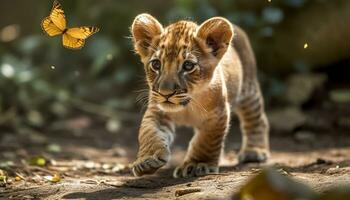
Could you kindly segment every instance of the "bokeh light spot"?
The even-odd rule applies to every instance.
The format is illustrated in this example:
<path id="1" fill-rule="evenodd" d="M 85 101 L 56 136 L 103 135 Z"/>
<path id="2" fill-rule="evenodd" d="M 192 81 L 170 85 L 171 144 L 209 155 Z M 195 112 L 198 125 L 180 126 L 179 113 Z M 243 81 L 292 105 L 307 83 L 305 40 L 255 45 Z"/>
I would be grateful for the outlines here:
<path id="1" fill-rule="evenodd" d="M 20 31 L 20 26 L 16 24 L 12 24 L 7 26 L 6 26 L 0 30 L 0 40 L 3 42 L 10 42 L 14 40 L 19 37 Z"/>
<path id="2" fill-rule="evenodd" d="M 15 73 L 15 71 L 12 65 L 5 63 L 1 66 L 1 70 L 0 68 L 2 75 L 8 78 L 9 78 L 13 77 Z"/>

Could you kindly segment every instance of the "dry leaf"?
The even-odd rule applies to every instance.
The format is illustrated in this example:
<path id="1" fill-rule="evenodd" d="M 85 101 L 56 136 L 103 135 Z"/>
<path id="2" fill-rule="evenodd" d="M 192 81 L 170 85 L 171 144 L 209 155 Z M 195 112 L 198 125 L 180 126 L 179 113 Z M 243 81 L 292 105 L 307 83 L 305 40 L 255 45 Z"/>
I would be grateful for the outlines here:
<path id="1" fill-rule="evenodd" d="M 303 184 L 297 182 L 293 180 L 287 176 L 282 175 L 275 170 L 271 169 L 265 169 L 260 173 L 256 176 L 247 182 L 233 198 L 235 200 L 245 200 L 249 199 L 260 200 L 283 200 L 306 199 L 312 199 L 317 195 L 310 188 Z"/>
<path id="2" fill-rule="evenodd" d="M 30 159 L 29 163 L 32 165 L 41 166 L 45 166 L 47 162 L 45 158 L 40 156 L 37 156 L 35 157 L 31 159 Z"/>
<path id="3" fill-rule="evenodd" d="M 54 174 L 54 176 L 44 176 L 44 180 L 45 178 L 48 182 L 49 181 L 53 183 L 56 183 L 61 181 L 61 178 L 59 174 Z"/>
<path id="4" fill-rule="evenodd" d="M 7 177 L 8 179 L 6 172 L 0 169 L 0 187 L 5 187 L 7 183 Z"/>
<path id="5" fill-rule="evenodd" d="M 15 177 L 15 181 L 21 181 L 23 179 L 21 177 L 17 176 Z"/>

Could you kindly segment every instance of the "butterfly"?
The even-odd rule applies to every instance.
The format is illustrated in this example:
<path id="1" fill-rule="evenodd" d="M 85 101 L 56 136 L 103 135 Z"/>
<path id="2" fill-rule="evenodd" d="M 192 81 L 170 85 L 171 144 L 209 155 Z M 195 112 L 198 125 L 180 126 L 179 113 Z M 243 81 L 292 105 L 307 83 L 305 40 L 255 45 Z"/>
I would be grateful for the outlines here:
<path id="1" fill-rule="evenodd" d="M 100 30 L 98 27 L 90 26 L 85 26 L 73 28 L 67 28 L 65 15 L 62 7 L 60 3 L 56 0 L 54 0 L 52 9 L 50 15 L 42 20 L 41 27 L 45 33 L 52 37 L 62 34 L 62 38 L 63 46 L 70 49 L 81 49 L 84 45 L 87 38 Z"/>

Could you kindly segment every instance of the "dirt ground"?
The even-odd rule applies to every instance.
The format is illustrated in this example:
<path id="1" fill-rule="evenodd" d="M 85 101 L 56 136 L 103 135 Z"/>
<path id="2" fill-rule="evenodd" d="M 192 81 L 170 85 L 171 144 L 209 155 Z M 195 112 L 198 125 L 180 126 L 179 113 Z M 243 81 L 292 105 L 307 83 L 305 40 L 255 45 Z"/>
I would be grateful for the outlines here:
<path id="1" fill-rule="evenodd" d="M 3 132 L 0 136 L 0 156 L 2 165 L 8 163 L 6 170 L 10 178 L 20 174 L 21 180 L 13 180 L 4 187 L 0 187 L 0 199 L 84 199 L 88 200 L 101 199 L 229 199 L 250 177 L 254 176 L 261 167 L 268 166 L 274 166 L 293 178 L 309 185 L 317 191 L 321 192 L 337 185 L 350 184 L 350 135 L 343 131 L 314 132 L 302 135 L 271 133 L 271 140 L 272 156 L 268 163 L 260 165 L 252 164 L 241 166 L 236 164 L 236 155 L 240 146 L 240 135 L 237 129 L 237 123 L 233 123 L 226 142 L 225 153 L 221 161 L 220 174 L 209 175 L 204 177 L 187 179 L 173 179 L 171 175 L 175 166 L 180 163 L 185 153 L 187 144 L 192 134 L 188 129 L 178 129 L 176 139 L 172 152 L 173 156 L 171 162 L 155 175 L 136 178 L 131 175 L 127 166 L 135 158 L 137 146 L 137 120 L 125 123 L 117 133 L 109 133 L 102 128 L 98 128 L 88 125 L 89 119 L 83 116 L 65 122 L 68 128 L 44 133 L 39 132 L 18 134 Z M 33 166 L 26 164 L 25 160 L 34 155 L 42 155 L 48 160 L 46 166 Z M 60 179 L 56 182 L 46 180 L 45 176 L 59 174 Z M 180 191 L 194 189 L 192 193 L 177 196 Z"/>

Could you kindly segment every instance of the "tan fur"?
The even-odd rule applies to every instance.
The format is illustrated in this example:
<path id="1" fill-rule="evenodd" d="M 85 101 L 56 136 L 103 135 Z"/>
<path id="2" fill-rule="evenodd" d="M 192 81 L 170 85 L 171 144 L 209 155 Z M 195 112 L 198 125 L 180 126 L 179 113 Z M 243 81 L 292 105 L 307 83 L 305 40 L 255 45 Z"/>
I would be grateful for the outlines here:
<path id="1" fill-rule="evenodd" d="M 168 162 L 170 158 L 170 148 L 175 130 L 175 125 L 184 125 L 193 127 L 195 132 L 183 164 L 176 168 L 174 172 L 174 177 L 186 177 L 199 176 L 218 171 L 218 164 L 225 136 L 228 131 L 231 112 L 235 111 L 239 116 L 243 138 L 242 148 L 238 158 L 240 162 L 262 162 L 268 158 L 269 152 L 268 134 L 269 130 L 268 122 L 265 114 L 263 100 L 256 75 L 256 66 L 255 59 L 246 34 L 238 27 L 233 25 L 225 19 L 220 17 L 211 18 L 199 26 L 192 21 L 179 21 L 164 28 L 155 18 L 147 14 L 141 14 L 136 17 L 131 28 L 135 50 L 140 56 L 145 68 L 147 82 L 150 89 L 148 106 L 142 121 L 139 134 L 139 148 L 137 159 L 133 165 L 133 173 L 138 176 L 153 173 Z M 184 67 L 185 61 L 190 61 L 189 68 Z"/>

